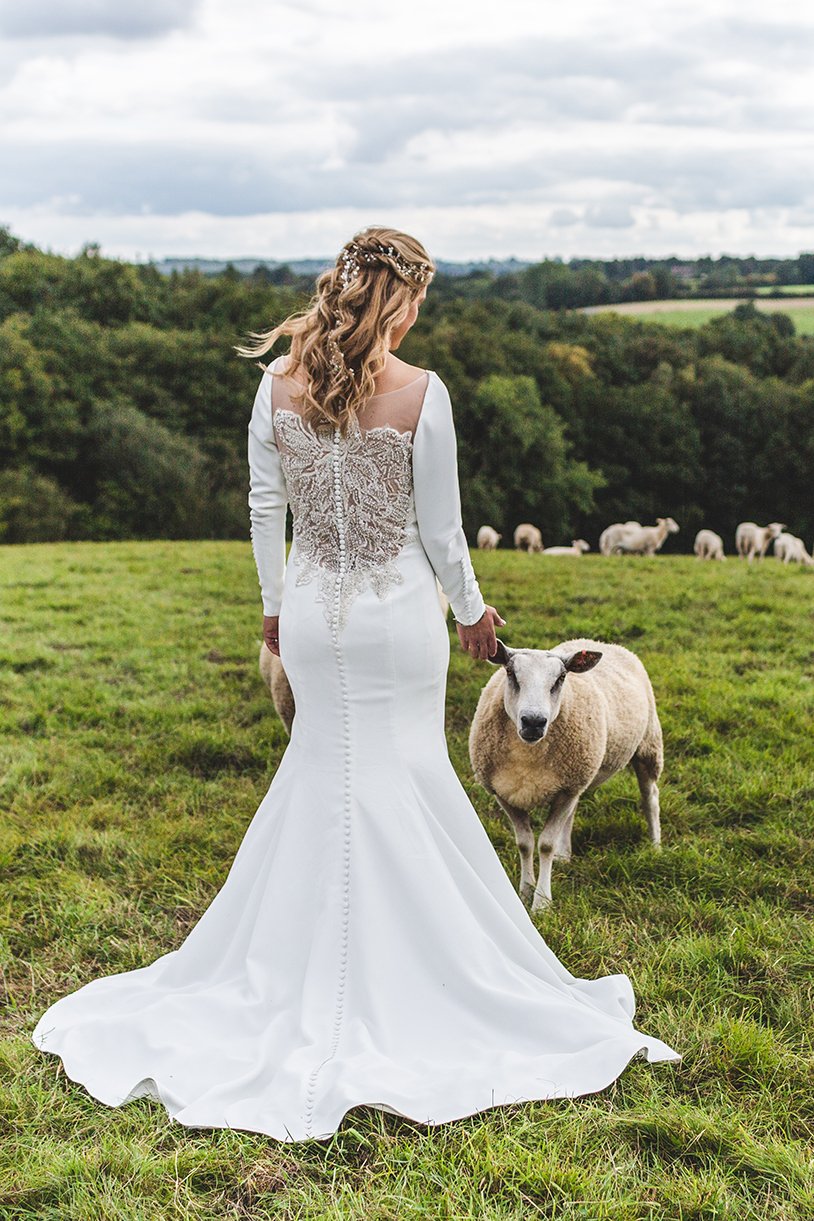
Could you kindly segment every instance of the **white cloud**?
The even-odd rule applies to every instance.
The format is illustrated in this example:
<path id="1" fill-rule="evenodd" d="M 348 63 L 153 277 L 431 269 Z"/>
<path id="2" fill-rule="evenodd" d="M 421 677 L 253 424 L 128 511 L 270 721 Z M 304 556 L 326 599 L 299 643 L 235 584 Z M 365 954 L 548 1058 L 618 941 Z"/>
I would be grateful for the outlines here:
<path id="1" fill-rule="evenodd" d="M 374 0 L 292 0 L 291 5 L 247 0 L 238 12 L 221 0 L 136 5 L 83 1 L 64 7 L 86 23 L 69 35 L 58 20 L 43 33 L 0 44 L 0 220 L 24 237 L 70 253 L 94 239 L 109 253 L 293 256 L 331 252 L 353 228 L 373 220 L 426 223 L 437 256 L 703 252 L 789 252 L 814 244 L 814 190 L 810 173 L 814 106 L 808 62 L 814 13 L 788 0 L 776 0 L 770 12 L 754 0 L 707 0 L 703 21 L 670 0 L 632 0 L 624 10 L 593 0 L 563 6 L 506 0 L 499 5 L 423 0 L 391 9 Z M 0 0 L 0 27 L 9 20 L 12 0 Z M 126 24 L 135 13 L 143 23 L 142 36 Z"/>
<path id="2" fill-rule="evenodd" d="M 199 0 L 140 0 L 137 4 L 119 0 L 27 0 L 0 0 L 0 33 L 11 38 L 52 38 L 63 35 L 90 36 L 104 35 L 124 39 L 154 37 L 170 30 L 192 24 Z"/>

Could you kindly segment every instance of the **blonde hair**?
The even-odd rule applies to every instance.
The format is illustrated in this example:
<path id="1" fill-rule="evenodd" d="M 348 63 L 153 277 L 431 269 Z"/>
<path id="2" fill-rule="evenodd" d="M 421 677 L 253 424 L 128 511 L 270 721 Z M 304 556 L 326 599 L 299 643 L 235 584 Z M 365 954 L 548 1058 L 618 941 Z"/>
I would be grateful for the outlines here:
<path id="1" fill-rule="evenodd" d="M 343 247 L 335 265 L 317 278 L 315 293 L 305 310 L 293 314 L 267 332 L 248 332 L 255 344 L 233 345 L 239 356 L 256 357 L 268 351 L 282 335 L 291 336 L 290 357 L 285 374 L 304 373 L 304 389 L 292 398 L 308 424 L 329 424 L 345 433 L 352 419 L 374 392 L 376 376 L 384 369 L 391 332 L 406 320 L 410 307 L 434 273 L 435 266 L 424 247 L 415 238 L 395 229 L 373 226 L 361 231 Z"/>

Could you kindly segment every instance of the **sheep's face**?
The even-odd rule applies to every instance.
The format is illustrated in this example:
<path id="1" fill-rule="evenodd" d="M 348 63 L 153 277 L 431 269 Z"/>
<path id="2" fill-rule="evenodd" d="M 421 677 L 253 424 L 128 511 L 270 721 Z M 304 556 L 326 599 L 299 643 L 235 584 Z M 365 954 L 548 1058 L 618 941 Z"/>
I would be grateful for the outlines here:
<path id="1" fill-rule="evenodd" d="M 776 538 L 784 531 L 786 527 L 784 523 L 772 522 L 767 528 L 770 538 Z"/>
<path id="2" fill-rule="evenodd" d="M 504 689 L 504 707 L 520 738 L 525 742 L 532 743 L 542 740 L 559 713 L 564 683 L 569 673 L 582 673 L 594 667 L 603 655 L 599 652 L 581 650 L 565 656 L 553 651 L 529 649 L 509 649 L 498 639 L 498 650 L 490 660 L 494 663 L 503 665 L 506 673 Z"/>

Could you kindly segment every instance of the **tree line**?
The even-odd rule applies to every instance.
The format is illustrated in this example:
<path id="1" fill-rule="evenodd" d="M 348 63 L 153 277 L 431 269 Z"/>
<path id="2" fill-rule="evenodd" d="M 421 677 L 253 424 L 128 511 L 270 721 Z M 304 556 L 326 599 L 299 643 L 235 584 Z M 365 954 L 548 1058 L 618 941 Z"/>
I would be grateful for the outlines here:
<path id="1" fill-rule="evenodd" d="M 788 315 L 759 313 L 748 303 L 692 332 L 613 316 L 590 316 L 493 295 L 452 295 L 448 284 L 433 286 L 419 318 L 399 352 L 407 361 L 436 370 L 450 388 L 457 422 L 464 525 L 470 540 L 486 521 L 509 538 L 519 521 L 535 522 L 549 545 L 584 536 L 593 544 L 609 521 L 672 515 L 682 527 L 665 549 L 689 551 L 696 528 L 708 525 L 730 540 L 739 519 L 782 520 L 811 544 L 814 528 L 811 473 L 814 462 L 814 341 L 796 335 Z M 93 245 L 69 259 L 23 245 L 0 229 L 0 541 L 145 538 L 248 537 L 246 428 L 261 369 L 234 353 L 231 346 L 303 305 L 313 285 L 269 283 L 267 277 L 183 272 L 164 277 L 153 267 L 104 258 Z"/>

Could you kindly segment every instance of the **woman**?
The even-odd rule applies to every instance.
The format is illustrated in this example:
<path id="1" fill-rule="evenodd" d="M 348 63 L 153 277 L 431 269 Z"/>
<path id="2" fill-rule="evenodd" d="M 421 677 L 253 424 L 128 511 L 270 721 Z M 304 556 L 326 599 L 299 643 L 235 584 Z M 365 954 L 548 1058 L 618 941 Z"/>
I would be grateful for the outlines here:
<path id="1" fill-rule="evenodd" d="M 506 874 L 450 763 L 443 731 L 449 639 L 435 577 L 450 599 L 460 643 L 476 659 L 494 655 L 499 613 L 483 601 L 461 525 L 454 424 L 447 390 L 437 374 L 411 366 L 392 355 L 416 318 L 435 267 L 420 243 L 398 231 L 374 227 L 358 234 L 319 281 L 312 306 L 237 351 L 260 356 L 283 334 L 291 337 L 291 353 L 274 361 L 260 379 L 249 426 L 250 513 L 267 643 L 282 661 L 297 705 L 289 745 L 238 850 L 224 885 L 179 948 L 140 969 L 94 980 L 50 1006 L 32 1034 L 37 1047 L 60 1054 L 68 1074 L 109 1106 L 149 1093 L 186 1126 L 257 1130 L 283 1141 L 329 1139 L 350 1107 L 364 1103 L 432 1125 L 511 1102 L 591 1093 L 609 1085 L 636 1054 L 653 1061 L 680 1058 L 668 1045 L 633 1028 L 633 992 L 625 975 L 582 981 L 569 973 L 541 938 Z M 285 562 L 286 505 L 292 505 L 293 543 Z"/>

